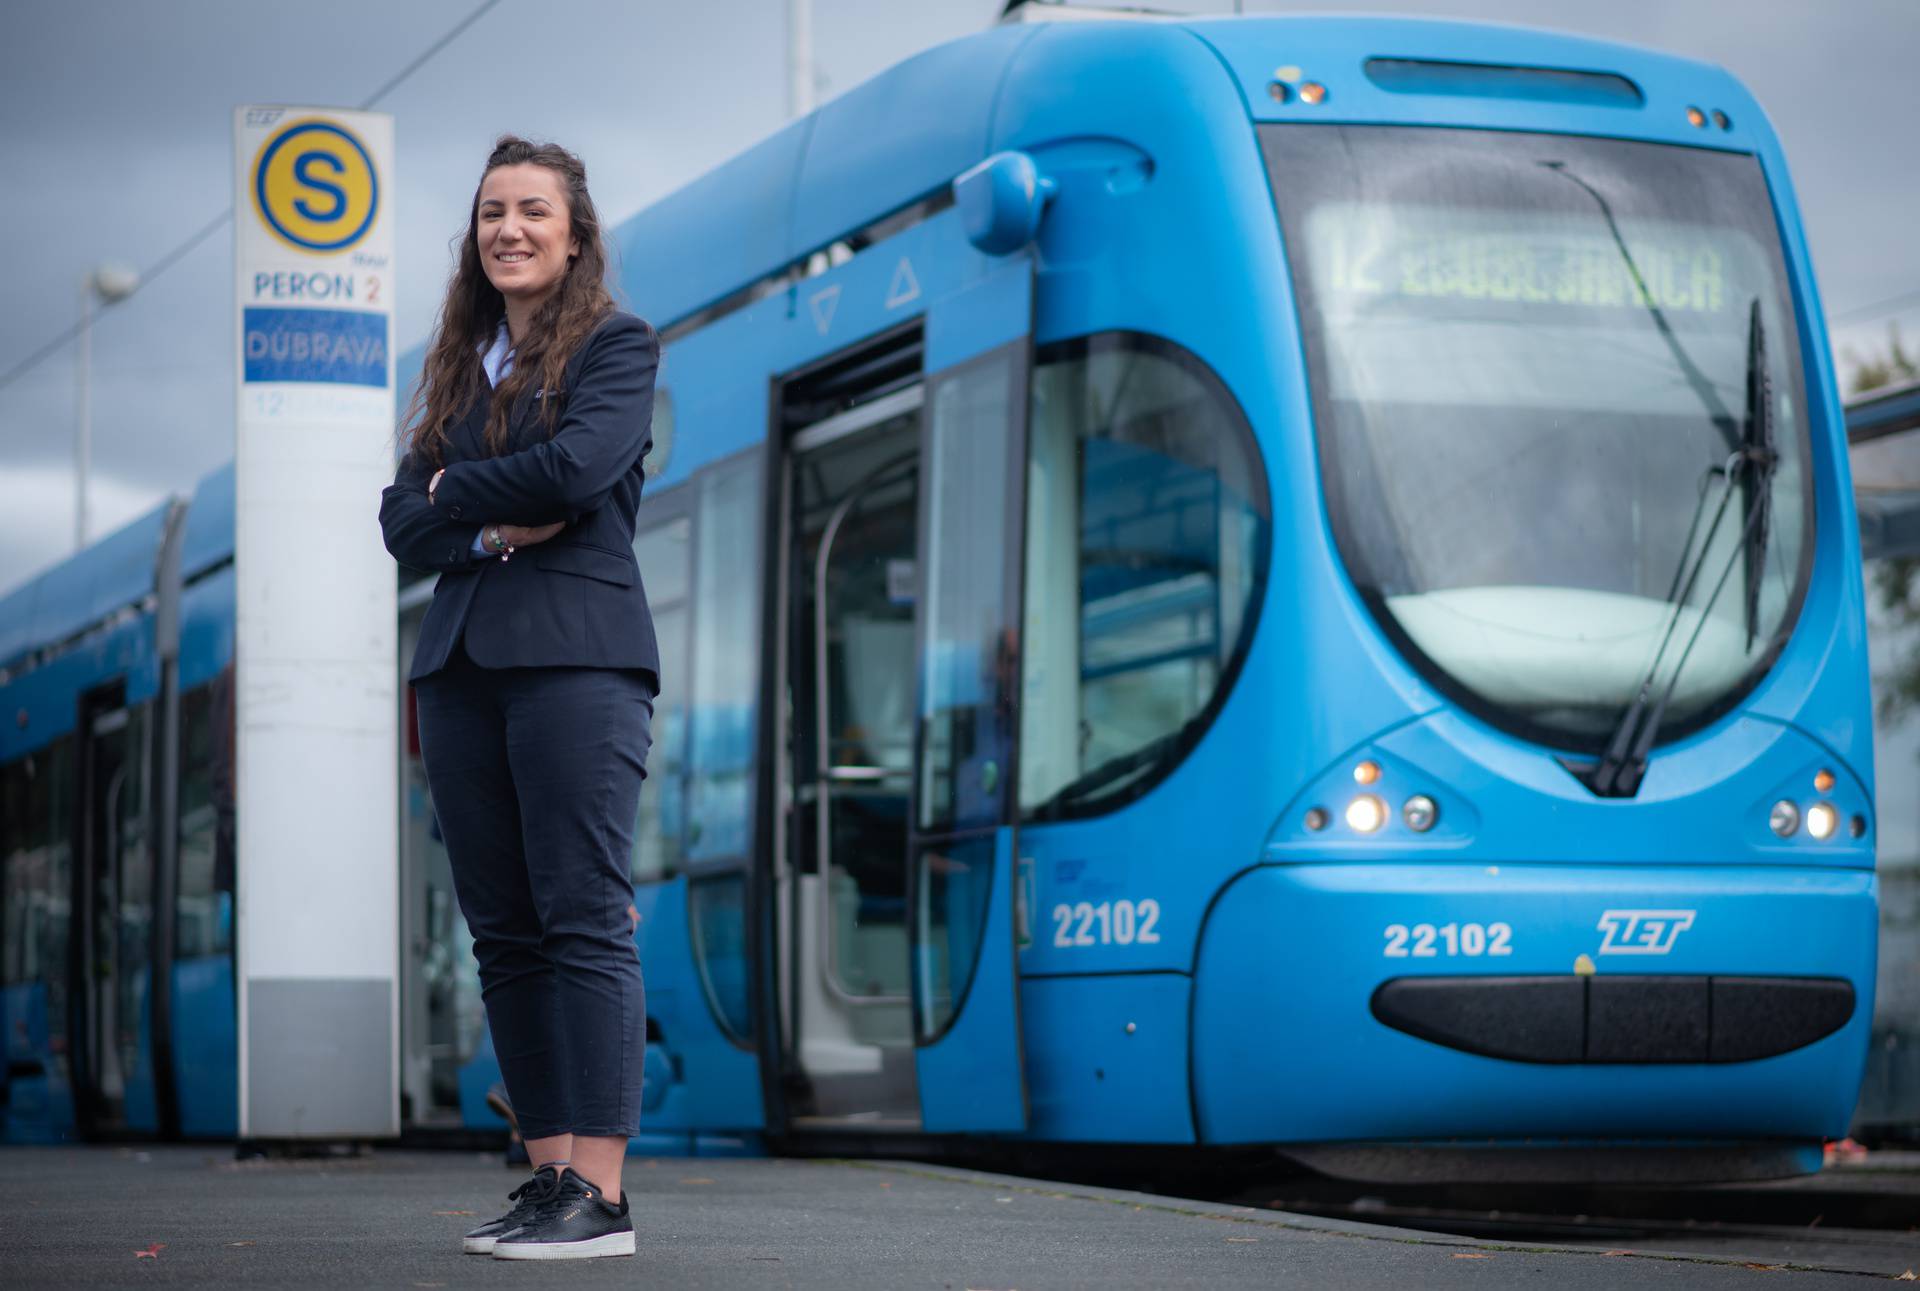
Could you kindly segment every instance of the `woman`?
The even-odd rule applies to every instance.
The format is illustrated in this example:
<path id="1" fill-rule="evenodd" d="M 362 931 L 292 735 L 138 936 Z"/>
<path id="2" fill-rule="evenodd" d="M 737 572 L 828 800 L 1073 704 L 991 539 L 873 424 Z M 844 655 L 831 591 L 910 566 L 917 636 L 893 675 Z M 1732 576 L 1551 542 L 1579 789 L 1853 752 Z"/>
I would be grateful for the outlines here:
<path id="1" fill-rule="evenodd" d="M 645 1034 L 643 985 L 632 931 L 629 856 L 659 674 L 654 634 L 631 546 L 649 438 L 658 339 L 647 323 L 616 309 L 604 283 L 607 259 L 581 161 L 562 149 L 503 136 L 488 159 L 410 415 L 411 441 L 380 509 L 387 548 L 401 563 L 441 573 L 412 664 L 423 757 L 461 908 L 474 938 L 490 1032 L 535 1174 L 511 1194 L 512 1210 L 465 1236 L 464 1250 L 505 1258 L 546 1259 L 633 1254 L 635 1241 L 620 1178 L 628 1140 L 637 1128 Z"/>

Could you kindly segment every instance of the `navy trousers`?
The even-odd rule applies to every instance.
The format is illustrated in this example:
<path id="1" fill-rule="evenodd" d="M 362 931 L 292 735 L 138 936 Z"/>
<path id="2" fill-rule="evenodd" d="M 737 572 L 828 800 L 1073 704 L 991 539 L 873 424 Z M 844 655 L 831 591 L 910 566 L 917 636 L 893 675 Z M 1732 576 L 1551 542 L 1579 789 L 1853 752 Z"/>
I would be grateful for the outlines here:
<path id="1" fill-rule="evenodd" d="M 448 666 L 416 683 L 421 744 L 430 791 L 448 852 L 458 901 L 471 930 L 494 1047 L 524 1139 L 564 1134 L 631 1137 L 638 1130 L 645 1045 L 645 993 L 634 936 L 630 857 L 655 695 L 647 673 L 573 667 L 482 669 L 457 649 Z"/>

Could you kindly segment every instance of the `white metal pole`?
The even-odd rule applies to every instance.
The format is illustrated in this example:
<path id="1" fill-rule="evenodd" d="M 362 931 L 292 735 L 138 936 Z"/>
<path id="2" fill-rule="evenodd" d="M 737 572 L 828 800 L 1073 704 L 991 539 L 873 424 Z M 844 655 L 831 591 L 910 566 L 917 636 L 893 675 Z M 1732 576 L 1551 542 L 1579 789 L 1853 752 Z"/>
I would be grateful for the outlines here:
<path id="1" fill-rule="evenodd" d="M 789 99 L 790 117 L 797 118 L 808 114 L 814 106 L 814 77 L 812 43 L 812 0 L 789 0 Z"/>
<path id="2" fill-rule="evenodd" d="M 86 546 L 88 527 L 88 475 L 90 463 L 90 378 L 91 325 L 94 290 L 93 276 L 90 270 L 81 287 L 81 314 L 77 356 L 76 424 L 74 454 L 74 548 L 77 553 Z"/>

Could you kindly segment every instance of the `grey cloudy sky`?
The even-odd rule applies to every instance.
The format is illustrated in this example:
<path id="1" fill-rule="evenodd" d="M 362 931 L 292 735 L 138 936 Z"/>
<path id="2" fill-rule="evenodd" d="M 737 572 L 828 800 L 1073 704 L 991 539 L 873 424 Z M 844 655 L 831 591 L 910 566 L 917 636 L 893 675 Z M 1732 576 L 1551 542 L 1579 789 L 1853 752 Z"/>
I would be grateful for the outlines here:
<path id="1" fill-rule="evenodd" d="M 231 108 L 238 103 L 358 104 L 478 7 L 478 0 L 0 0 L 0 167 L 13 203 L 5 231 L 13 244 L 0 319 L 0 374 L 73 324 L 86 271 L 104 259 L 147 270 L 231 205 Z M 587 158 L 601 214 L 614 223 L 778 127 L 786 107 L 786 0 L 502 0 L 377 106 L 396 116 L 400 347 L 424 338 L 487 144 L 504 129 L 561 141 Z M 1920 144 L 1909 90 L 1920 55 L 1920 2 L 1893 0 L 1243 0 L 1244 11 L 1395 12 L 1524 23 L 1632 42 L 1724 64 L 1755 92 L 1785 140 L 1838 350 L 1863 354 L 1882 346 L 1892 321 L 1920 340 Z M 232 457 L 231 234 L 225 226 L 95 325 L 93 350 L 94 534 L 108 531 Z M 66 553 L 72 543 L 71 459 L 75 409 L 74 346 L 66 345 L 0 389 L 0 594 Z M 990 25 L 1003 0 L 814 0 L 816 78 L 823 97 L 851 86 L 915 51 Z M 1233 0 L 1161 0 L 1158 8 L 1228 13 Z"/>

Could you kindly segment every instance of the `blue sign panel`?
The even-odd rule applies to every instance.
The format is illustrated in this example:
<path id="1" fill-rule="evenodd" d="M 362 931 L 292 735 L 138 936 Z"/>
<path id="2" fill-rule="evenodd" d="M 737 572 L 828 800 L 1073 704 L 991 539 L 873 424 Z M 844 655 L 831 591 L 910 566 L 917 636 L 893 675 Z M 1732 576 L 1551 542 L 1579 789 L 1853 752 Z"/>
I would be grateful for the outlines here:
<path id="1" fill-rule="evenodd" d="M 336 310 L 249 308 L 244 310 L 243 343 L 243 379 L 247 382 L 296 382 L 350 384 L 383 388 L 387 385 L 388 319 L 384 313 Z"/>

